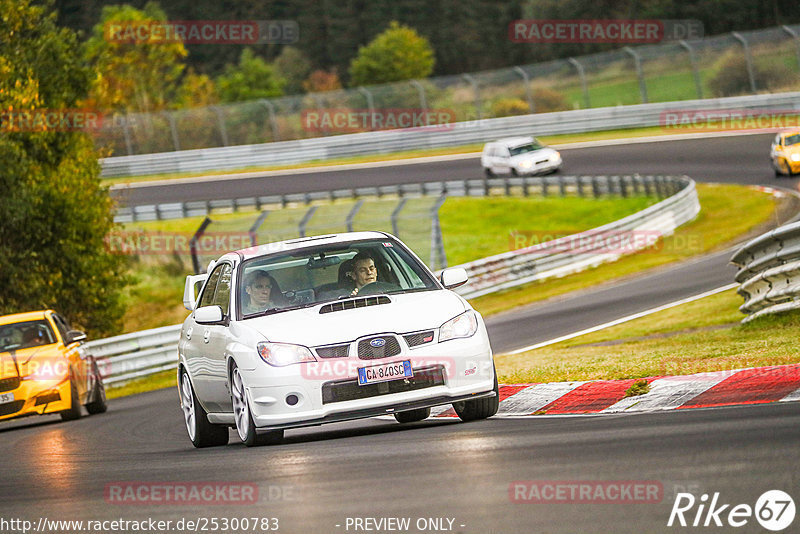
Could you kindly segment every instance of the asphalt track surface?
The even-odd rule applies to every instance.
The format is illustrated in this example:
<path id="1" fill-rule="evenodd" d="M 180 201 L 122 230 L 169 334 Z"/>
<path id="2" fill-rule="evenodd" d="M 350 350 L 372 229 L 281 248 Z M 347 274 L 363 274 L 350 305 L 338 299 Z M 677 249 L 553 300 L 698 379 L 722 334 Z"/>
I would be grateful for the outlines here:
<path id="1" fill-rule="evenodd" d="M 57 417 L 31 418 L 0 424 L 0 441 L 4 450 L 0 491 L 0 519 L 147 519 L 278 517 L 282 533 L 392 532 L 346 528 L 347 518 L 411 517 L 411 528 L 401 532 L 443 532 L 449 530 L 416 529 L 420 518 L 453 518 L 452 532 L 476 533 L 569 532 L 664 532 L 687 529 L 666 527 L 676 491 L 710 494 L 720 491 L 720 503 L 753 505 L 764 490 L 782 489 L 798 500 L 800 476 L 800 403 L 618 415 L 495 419 L 467 424 L 437 419 L 405 426 L 387 420 L 375 419 L 289 431 L 283 445 L 247 450 L 232 433 L 230 446 L 196 451 L 187 439 L 175 389 L 111 401 L 108 413 L 62 424 Z M 730 252 L 632 279 L 615 287 L 603 287 L 500 315 L 488 322 L 495 351 L 506 350 L 590 326 L 729 283 L 733 272 L 725 266 Z M 685 173 L 700 181 L 719 181 L 797 187 L 793 180 L 776 181 L 766 159 L 769 134 L 564 151 L 568 173 Z M 249 505 L 125 505 L 105 502 L 106 485 L 122 482 L 182 482 L 208 481 L 256 484 L 259 502 Z M 649 504 L 512 503 L 513 482 L 522 480 L 553 481 L 656 481 L 663 489 L 658 502 Z M 479 174 L 473 159 L 446 163 L 373 170 L 339 176 L 271 178 L 259 188 L 294 186 L 293 191 L 320 189 L 321 182 L 333 187 L 377 184 L 368 178 L 381 176 L 390 183 L 463 178 Z M 753 518 L 737 532 L 764 532 Z M 204 194 L 193 186 L 182 196 Z M 159 191 L 159 202 L 167 202 L 168 191 Z"/>

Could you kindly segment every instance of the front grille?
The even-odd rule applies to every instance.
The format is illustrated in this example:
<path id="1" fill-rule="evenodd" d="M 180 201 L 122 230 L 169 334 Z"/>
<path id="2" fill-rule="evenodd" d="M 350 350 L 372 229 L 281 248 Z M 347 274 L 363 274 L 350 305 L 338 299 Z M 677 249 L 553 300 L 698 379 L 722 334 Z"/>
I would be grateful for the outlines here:
<path id="1" fill-rule="evenodd" d="M 15 376 L 17 377 L 13 377 L 2 379 L 0 379 L 0 392 L 11 391 L 18 388 L 20 384 L 20 376 Z"/>
<path id="2" fill-rule="evenodd" d="M 550 159 L 546 159 L 544 160 L 538 161 L 534 164 L 536 165 L 540 165 L 548 162 L 549 160 Z"/>
<path id="3" fill-rule="evenodd" d="M 320 309 L 319 313 L 322 314 L 376 305 L 388 304 L 391 302 L 389 298 L 385 296 L 375 296 L 371 297 L 358 298 L 339 301 L 324 305 Z"/>
<path id="4" fill-rule="evenodd" d="M 317 355 L 322 358 L 338 358 L 347 357 L 349 353 L 349 343 L 344 345 L 329 346 L 323 347 L 319 347 L 315 348 Z"/>
<path id="5" fill-rule="evenodd" d="M 440 365 L 414 370 L 414 376 L 409 378 L 359 386 L 357 378 L 338 381 L 326 382 L 322 387 L 323 404 L 354 400 L 390 394 L 417 390 L 436 386 L 444 385 L 444 367 Z"/>
<path id="6" fill-rule="evenodd" d="M 385 336 L 377 336 L 361 340 L 358 344 L 358 357 L 361 359 L 377 359 L 394 356 L 400 354 L 401 350 L 400 344 L 395 336 L 389 335 Z M 381 346 L 372 346 L 371 343 L 376 340 L 382 340 L 386 343 Z"/>
<path id="7" fill-rule="evenodd" d="M 434 331 L 424 331 L 426 332 L 421 332 L 409 334 L 403 336 L 409 347 L 413 347 L 427 343 L 432 342 L 434 335 Z"/>
<path id="8" fill-rule="evenodd" d="M 0 404 L 0 416 L 10 415 L 17 412 L 22 409 L 25 402 L 25 400 L 20 400 L 11 402 Z"/>

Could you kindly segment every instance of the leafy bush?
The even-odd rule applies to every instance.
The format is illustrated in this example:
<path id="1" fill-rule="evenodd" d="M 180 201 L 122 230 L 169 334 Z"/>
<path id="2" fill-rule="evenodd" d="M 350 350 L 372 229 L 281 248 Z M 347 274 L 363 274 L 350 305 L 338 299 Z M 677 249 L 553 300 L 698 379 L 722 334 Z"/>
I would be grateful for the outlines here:
<path id="1" fill-rule="evenodd" d="M 742 52 L 736 51 L 730 51 L 719 59 L 714 68 L 716 73 L 709 81 L 709 87 L 715 96 L 731 96 L 752 93 L 745 57 Z M 781 86 L 791 81 L 794 76 L 786 67 L 774 64 L 762 64 L 754 61 L 753 69 L 757 90 L 767 90 Z"/>
<path id="2" fill-rule="evenodd" d="M 521 115 L 532 113 L 531 112 L 530 108 L 526 102 L 517 98 L 504 98 L 494 102 L 492 105 L 492 112 L 495 117 L 501 117 Z"/>
<path id="3" fill-rule="evenodd" d="M 550 89 L 540 88 L 535 90 L 533 96 L 536 112 L 541 113 L 566 110 L 570 108 L 565 97 L 560 93 Z"/>

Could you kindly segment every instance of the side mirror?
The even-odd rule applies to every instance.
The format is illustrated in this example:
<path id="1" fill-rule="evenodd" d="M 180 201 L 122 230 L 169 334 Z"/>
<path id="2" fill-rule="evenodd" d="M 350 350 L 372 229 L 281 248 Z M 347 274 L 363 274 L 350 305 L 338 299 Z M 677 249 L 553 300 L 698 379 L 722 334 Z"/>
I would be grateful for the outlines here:
<path id="1" fill-rule="evenodd" d="M 186 277 L 183 299 L 183 303 L 185 308 L 190 311 L 194 310 L 196 303 L 196 296 L 200 286 L 207 278 L 208 274 L 190 275 Z"/>
<path id="2" fill-rule="evenodd" d="M 223 321 L 223 313 L 221 307 L 217 305 L 211 305 L 198 308 L 194 311 L 194 318 L 197 323 L 205 324 L 208 323 L 219 323 Z"/>
<path id="3" fill-rule="evenodd" d="M 455 268 L 445 269 L 441 274 L 440 280 L 443 286 L 447 289 L 452 289 L 460 286 L 464 284 L 468 281 L 468 276 L 466 270 L 463 268 L 457 267 Z"/>
<path id="4" fill-rule="evenodd" d="M 67 332 L 65 341 L 66 345 L 73 344 L 71 343 L 84 341 L 87 339 L 87 335 L 84 332 L 76 330 L 71 330 Z"/>

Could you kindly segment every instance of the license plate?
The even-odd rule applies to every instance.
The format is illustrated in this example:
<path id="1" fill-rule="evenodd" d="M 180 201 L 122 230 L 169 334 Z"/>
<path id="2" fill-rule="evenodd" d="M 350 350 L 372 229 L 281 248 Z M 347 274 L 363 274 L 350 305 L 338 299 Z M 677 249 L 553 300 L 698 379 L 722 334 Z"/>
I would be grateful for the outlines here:
<path id="1" fill-rule="evenodd" d="M 12 393 L 4 393 L 0 394 L 0 404 L 6 403 L 15 401 L 14 400 L 14 394 Z"/>
<path id="2" fill-rule="evenodd" d="M 374 383 L 408 378 L 413 376 L 410 360 L 396 362 L 383 364 L 366 367 L 358 368 L 358 385 L 364 385 Z"/>

